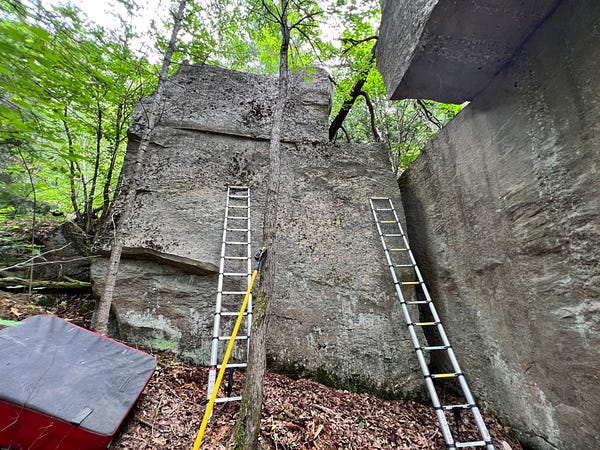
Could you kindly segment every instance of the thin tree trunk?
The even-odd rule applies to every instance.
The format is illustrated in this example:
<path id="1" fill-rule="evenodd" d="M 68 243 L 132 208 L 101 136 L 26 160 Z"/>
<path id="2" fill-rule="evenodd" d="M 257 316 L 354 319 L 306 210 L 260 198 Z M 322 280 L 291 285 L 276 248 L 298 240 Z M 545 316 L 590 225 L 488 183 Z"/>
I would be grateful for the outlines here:
<path id="1" fill-rule="evenodd" d="M 363 87 L 366 82 L 366 77 L 360 79 L 355 82 L 349 94 L 349 98 L 346 99 L 330 125 L 329 130 L 329 140 L 333 141 L 338 132 L 357 99 L 361 92 Z"/>
<path id="2" fill-rule="evenodd" d="M 75 166 L 74 161 L 75 153 L 73 147 L 73 142 L 71 133 L 67 122 L 68 106 L 65 106 L 63 112 L 63 116 L 62 120 L 68 143 L 69 165 L 70 191 L 71 204 L 76 217 L 76 221 L 79 226 L 83 227 L 83 219 L 78 205 L 77 196 L 75 185 Z"/>
<path id="3" fill-rule="evenodd" d="M 94 166 L 94 170 L 89 195 L 85 207 L 85 231 L 88 236 L 92 236 L 95 222 L 94 217 L 94 207 L 93 207 L 95 192 L 98 178 L 101 153 L 101 143 L 103 135 L 102 130 L 102 110 L 99 100 L 97 103 L 97 117 L 96 140 L 96 152 Z"/>
<path id="4" fill-rule="evenodd" d="M 263 241 L 267 251 L 260 278 L 260 289 L 255 302 L 247 371 L 238 420 L 233 432 L 234 447 L 238 450 L 252 450 L 258 448 L 258 442 L 263 395 L 263 380 L 266 367 L 266 336 L 268 327 L 269 305 L 273 300 L 275 287 L 275 248 L 278 213 L 278 205 L 280 185 L 281 139 L 284 111 L 287 98 L 289 81 L 288 54 L 291 31 L 287 20 L 288 10 L 288 0 L 280 0 L 281 14 L 280 23 L 282 38 L 280 54 L 278 94 L 273 117 L 269 153 L 270 163 L 267 190 L 267 199 L 263 227 Z"/>
<path id="5" fill-rule="evenodd" d="M 374 107 L 370 98 L 369 94 L 365 91 L 361 91 L 359 94 L 363 96 L 365 100 L 369 112 L 370 118 L 370 123 L 375 142 L 381 142 L 382 140 L 376 126 L 376 119 Z"/>
<path id="6" fill-rule="evenodd" d="M 17 147 L 17 150 L 28 175 L 29 181 L 31 186 L 33 197 L 33 205 L 31 221 L 31 238 L 30 243 L 33 256 L 31 260 L 31 265 L 28 272 L 29 277 L 28 296 L 31 296 L 32 292 L 32 287 L 34 275 L 35 249 L 35 239 L 37 223 L 37 197 L 32 168 L 29 165 L 20 147 Z"/>
<path id="7" fill-rule="evenodd" d="M 111 203 L 110 194 L 110 187 L 119 150 L 122 139 L 121 136 L 123 126 L 122 119 L 123 103 L 120 103 L 117 108 L 117 113 L 115 121 L 115 139 L 113 147 L 109 166 L 103 188 L 103 202 L 101 215 L 100 216 L 102 224 L 105 219 Z"/>
<path id="8" fill-rule="evenodd" d="M 371 56 L 367 65 L 359 74 L 360 76 L 353 85 L 349 93 L 349 97 L 345 100 L 340 109 L 332 121 L 329 128 L 329 140 L 333 142 L 344 121 L 355 103 L 358 96 L 363 95 L 363 88 L 366 82 L 370 70 L 375 60 L 375 45 L 371 50 Z"/>
<path id="9" fill-rule="evenodd" d="M 168 46 L 165 53 L 159 78 L 148 118 L 148 126 L 143 132 L 134 163 L 132 178 L 125 195 L 125 200 L 115 232 L 114 241 L 107 269 L 104 289 L 95 311 L 93 328 L 97 333 L 107 334 L 108 328 L 108 320 L 113 299 L 116 281 L 125 235 L 125 229 L 132 215 L 138 186 L 144 160 L 145 152 L 149 144 L 151 135 L 159 116 L 161 103 L 167 77 L 168 71 L 177 41 L 177 36 L 180 29 L 187 0 L 180 0 L 177 14 L 174 20 L 173 28 Z"/>

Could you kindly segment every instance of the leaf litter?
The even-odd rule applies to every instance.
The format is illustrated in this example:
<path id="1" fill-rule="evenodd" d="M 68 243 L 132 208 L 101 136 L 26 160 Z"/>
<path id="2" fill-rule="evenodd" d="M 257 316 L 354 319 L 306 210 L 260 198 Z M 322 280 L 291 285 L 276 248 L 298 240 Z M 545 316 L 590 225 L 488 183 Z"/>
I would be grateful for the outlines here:
<path id="1" fill-rule="evenodd" d="M 413 401 L 385 400 L 372 395 L 331 388 L 307 379 L 299 379 L 268 372 L 265 377 L 260 442 L 260 449 L 291 450 L 429 449 L 446 449 L 433 407 Z M 154 376 L 110 449 L 192 449 L 205 409 L 208 369 L 196 367 L 164 356 L 159 356 L 160 361 Z M 239 402 L 232 402 L 225 406 L 218 404 L 208 425 L 201 449 L 228 450 L 228 443 L 239 409 Z M 509 430 L 490 417 L 484 417 L 496 448 L 519 450 L 523 449 Z M 479 440 L 474 424 L 465 417 L 459 424 L 459 437 L 461 441 Z M 235 372 L 234 390 L 243 384 L 243 373 Z M 457 425 L 452 421 L 453 433 Z"/>
<path id="2" fill-rule="evenodd" d="M 416 401 L 386 400 L 372 395 L 331 388 L 307 379 L 299 379 L 268 372 L 265 376 L 260 441 L 260 450 L 323 450 L 446 449 L 433 407 Z M 157 354 L 158 366 L 148 385 L 108 449 L 115 450 L 192 449 L 205 410 L 208 369 L 191 365 L 162 354 Z M 72 321 L 81 326 L 89 327 L 90 313 L 89 308 L 90 296 L 73 297 L 59 296 L 45 308 L 21 294 L 0 293 L 0 319 L 21 320 L 31 315 L 49 313 Z M 208 425 L 201 449 L 206 450 L 226 450 L 239 409 L 239 401 L 224 405 L 218 404 Z M 490 416 L 483 416 L 496 448 L 507 450 L 523 449 L 508 427 L 503 426 Z M 447 417 L 454 433 L 460 441 L 479 440 L 474 423 L 464 416 L 457 426 L 451 414 Z M 240 393 L 245 374 L 236 371 L 233 381 L 233 389 Z M 461 402 L 447 394 L 443 404 L 457 404 Z"/>

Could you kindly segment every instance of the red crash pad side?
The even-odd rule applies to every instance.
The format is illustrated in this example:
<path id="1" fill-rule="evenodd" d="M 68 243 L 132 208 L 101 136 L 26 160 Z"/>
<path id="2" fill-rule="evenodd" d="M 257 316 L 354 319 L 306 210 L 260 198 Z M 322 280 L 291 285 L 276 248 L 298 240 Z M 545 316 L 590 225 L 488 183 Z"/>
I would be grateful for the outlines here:
<path id="1" fill-rule="evenodd" d="M 98 434 L 77 426 L 20 406 L 0 401 L 0 447 L 15 450 L 46 450 L 50 449 L 57 450 L 104 450 L 110 443 L 113 437 Z"/>

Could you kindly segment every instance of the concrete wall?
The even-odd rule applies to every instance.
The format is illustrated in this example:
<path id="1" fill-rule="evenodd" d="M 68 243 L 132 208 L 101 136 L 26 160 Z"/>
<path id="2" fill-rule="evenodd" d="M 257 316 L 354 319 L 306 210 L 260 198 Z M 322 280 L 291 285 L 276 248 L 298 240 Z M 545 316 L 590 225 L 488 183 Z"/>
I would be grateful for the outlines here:
<path id="1" fill-rule="evenodd" d="M 402 177 L 400 182 L 411 242 L 467 377 L 481 402 L 505 423 L 511 425 L 522 441 L 533 448 L 578 450 L 600 448 L 600 273 L 598 253 L 600 239 L 600 4 L 597 0 L 564 0 L 547 20 L 516 51 L 511 60 L 459 116 L 443 130 Z M 383 40 L 379 46 L 394 45 Z"/>

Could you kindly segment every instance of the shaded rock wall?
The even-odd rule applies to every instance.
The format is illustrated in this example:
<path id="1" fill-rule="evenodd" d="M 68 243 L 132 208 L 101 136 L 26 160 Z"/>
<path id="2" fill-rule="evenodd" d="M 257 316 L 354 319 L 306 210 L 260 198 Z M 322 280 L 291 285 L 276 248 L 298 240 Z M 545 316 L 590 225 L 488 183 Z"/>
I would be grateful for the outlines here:
<path id="1" fill-rule="evenodd" d="M 504 422 L 511 425 L 525 443 L 539 449 L 600 449 L 600 274 L 598 252 L 600 241 L 600 88 L 600 2 L 565 0 L 548 20 L 531 36 L 511 61 L 452 123 L 433 141 L 400 180 L 410 239 L 463 367 L 479 399 Z M 392 45 L 381 40 L 379 46 Z"/>
<path id="2" fill-rule="evenodd" d="M 317 373 L 344 383 L 396 395 L 413 395 L 421 390 L 421 380 L 380 244 L 368 205 L 368 196 L 392 195 L 401 208 L 397 185 L 382 146 L 336 145 L 327 143 L 327 119 L 332 86 L 326 74 L 318 72 L 310 83 L 297 76 L 292 88 L 284 130 L 279 241 L 276 248 L 277 290 L 268 336 L 268 357 L 271 368 L 298 373 Z M 125 247 L 113 308 L 121 339 L 144 346 L 153 341 L 178 342 L 173 351 L 200 364 L 208 365 L 227 184 L 251 185 L 253 248 L 259 248 L 262 238 L 261 224 L 265 208 L 270 110 L 277 79 L 204 66 L 186 66 L 170 79 L 166 108 L 152 140 L 144 166 L 144 175 Z M 92 271 L 97 293 L 102 287 L 106 259 L 95 260 Z M 133 135 L 128 148 L 125 180 L 138 145 Z M 131 131 L 140 132 L 141 113 Z"/>

